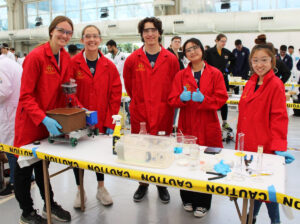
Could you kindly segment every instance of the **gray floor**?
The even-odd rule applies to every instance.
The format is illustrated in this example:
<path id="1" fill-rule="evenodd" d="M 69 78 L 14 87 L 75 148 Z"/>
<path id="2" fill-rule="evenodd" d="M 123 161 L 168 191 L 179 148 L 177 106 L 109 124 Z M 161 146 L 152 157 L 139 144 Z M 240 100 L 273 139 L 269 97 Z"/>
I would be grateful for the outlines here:
<path id="1" fill-rule="evenodd" d="M 163 224 L 198 223 L 217 224 L 230 223 L 232 224 L 239 223 L 234 205 L 227 197 L 219 196 L 213 196 L 212 208 L 208 215 L 200 219 L 194 217 L 192 213 L 185 212 L 182 207 L 178 189 L 173 188 L 169 188 L 171 199 L 170 204 L 162 204 L 158 199 L 156 187 L 151 185 L 145 200 L 139 203 L 134 203 L 132 199 L 133 194 L 137 187 L 137 182 L 108 175 L 105 176 L 105 184 L 112 196 L 114 201 L 113 205 L 109 207 L 105 207 L 100 204 L 96 198 L 96 186 L 97 186 L 95 174 L 89 171 L 85 171 L 85 187 L 88 199 L 85 213 L 72 208 L 76 192 L 75 179 L 72 171 L 68 171 L 51 179 L 52 186 L 54 190 L 55 200 L 72 214 L 72 223 L 97 224 L 95 223 L 108 224 L 150 224 L 159 223 Z M 297 173 L 300 169 L 300 152 L 289 150 L 296 157 L 296 161 L 292 164 L 287 166 L 287 194 L 300 199 L 300 182 Z M 18 222 L 21 212 L 17 202 L 13 196 L 7 199 L 0 201 L 0 224 L 13 224 Z M 288 146 L 292 148 L 300 149 L 300 117 L 295 117 L 291 116 L 289 124 L 288 142 Z M 43 204 L 40 197 L 38 188 L 34 185 L 32 189 L 32 195 L 35 204 L 35 208 L 42 210 Z M 293 224 L 300 223 L 300 211 L 293 210 L 295 218 L 292 220 L 287 219 L 281 208 L 281 219 L 282 223 L 289 223 Z M 263 205 L 261 211 L 258 217 L 257 224 L 263 224 L 270 223 L 267 212 L 266 207 Z M 237 120 L 237 112 L 229 112 L 229 117 L 228 121 L 235 127 Z M 64 167 L 62 165 L 51 163 L 50 168 L 50 173 L 54 172 Z M 223 145 L 227 148 L 234 148 L 234 142 Z"/>

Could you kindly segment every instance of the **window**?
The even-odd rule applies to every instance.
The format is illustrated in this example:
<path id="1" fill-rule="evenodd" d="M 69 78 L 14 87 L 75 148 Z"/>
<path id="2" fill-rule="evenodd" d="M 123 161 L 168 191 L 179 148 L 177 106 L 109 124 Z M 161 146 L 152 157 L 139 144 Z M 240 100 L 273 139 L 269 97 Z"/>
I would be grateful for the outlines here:
<path id="1" fill-rule="evenodd" d="M 0 30 L 8 30 L 8 20 L 7 11 L 7 7 L 0 7 Z"/>

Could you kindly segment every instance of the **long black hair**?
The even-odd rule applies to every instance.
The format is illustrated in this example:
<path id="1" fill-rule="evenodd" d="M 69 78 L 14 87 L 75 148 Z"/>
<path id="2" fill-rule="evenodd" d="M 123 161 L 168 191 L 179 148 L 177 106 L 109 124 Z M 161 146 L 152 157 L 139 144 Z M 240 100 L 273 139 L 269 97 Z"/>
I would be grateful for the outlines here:
<path id="1" fill-rule="evenodd" d="M 198 46 L 199 46 L 202 52 L 202 60 L 204 60 L 205 56 L 205 52 L 202 44 L 200 40 L 196 38 L 191 38 L 186 41 L 185 42 L 183 46 L 183 52 L 186 57 L 186 45 L 189 43 L 193 43 Z"/>

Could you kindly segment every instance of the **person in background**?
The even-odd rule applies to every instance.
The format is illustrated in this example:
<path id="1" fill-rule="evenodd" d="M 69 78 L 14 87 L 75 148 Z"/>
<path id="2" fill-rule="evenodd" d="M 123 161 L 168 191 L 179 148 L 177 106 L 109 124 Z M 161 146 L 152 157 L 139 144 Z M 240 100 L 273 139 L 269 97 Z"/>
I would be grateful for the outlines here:
<path id="1" fill-rule="evenodd" d="M 293 66 L 293 61 L 291 57 L 287 54 L 287 46 L 285 45 L 281 45 L 280 48 L 280 53 L 281 54 L 277 55 L 277 60 L 281 60 L 282 61 L 286 64 L 290 71 L 292 70 Z"/>
<path id="2" fill-rule="evenodd" d="M 208 64 L 213 66 L 219 69 L 223 74 L 224 80 L 226 87 L 227 91 L 229 91 L 229 83 L 228 76 L 232 71 L 232 70 L 235 65 L 235 58 L 233 54 L 227 49 L 225 47 L 227 41 L 227 37 L 223 34 L 218 34 L 215 41 L 216 45 L 212 48 L 208 49 L 206 52 L 206 60 Z M 221 108 L 222 126 L 222 130 L 232 132 L 232 129 L 227 122 L 228 110 L 228 105 L 225 103 Z"/>
<path id="3" fill-rule="evenodd" d="M 9 49 L 12 54 L 15 54 L 15 48 L 11 48 Z"/>
<path id="4" fill-rule="evenodd" d="M 72 44 L 71 44 L 69 45 L 68 46 L 68 52 L 71 58 L 73 57 L 78 53 L 78 49 L 76 45 Z"/>
<path id="5" fill-rule="evenodd" d="M 233 77 L 234 76 L 240 77 L 244 80 L 248 80 L 249 71 L 250 71 L 248 59 L 249 59 L 249 55 L 250 53 L 249 49 L 245 47 L 242 45 L 242 41 L 239 39 L 238 38 L 235 42 L 235 45 L 236 47 L 232 52 L 235 58 L 235 64 L 232 70 Z M 239 94 L 239 86 L 235 86 L 234 89 L 235 94 Z"/>
<path id="6" fill-rule="evenodd" d="M 19 64 L 22 66 L 24 62 L 25 58 L 27 54 L 25 53 L 23 53 L 23 57 L 18 57 L 17 62 Z"/>
<path id="7" fill-rule="evenodd" d="M 204 50 L 206 51 L 211 48 L 210 47 L 209 45 L 205 45 Z"/>
<path id="8" fill-rule="evenodd" d="M 285 83 L 288 81 L 288 80 L 291 74 L 290 70 L 289 69 L 286 64 L 282 61 L 277 59 L 277 56 L 276 58 L 276 65 L 273 70 L 276 76 L 280 78 L 284 84 Z M 267 44 L 266 39 L 266 35 L 262 34 L 255 39 L 255 44 Z M 274 47 L 272 43 L 268 42 L 268 46 L 269 44 L 273 50 L 274 48 L 274 54 L 277 55 L 277 54 Z"/>
<path id="9" fill-rule="evenodd" d="M 168 96 L 171 90 L 171 84 L 176 74 L 179 70 L 179 64 L 177 58 L 160 44 L 161 40 L 161 36 L 163 32 L 162 27 L 162 23 L 158 18 L 152 17 L 147 17 L 138 23 L 138 29 L 144 45 L 129 56 L 125 62 L 124 69 L 124 81 L 127 92 L 131 99 L 130 110 L 131 118 L 131 133 L 139 133 L 141 121 L 146 123 L 147 132 L 152 135 L 157 135 L 159 131 L 164 131 L 168 136 L 172 131 L 173 116 L 174 112 L 172 107 L 167 104 Z M 147 192 L 149 184 L 140 183 L 133 197 L 135 202 L 139 202 L 143 200 Z M 164 203 L 168 203 L 170 199 L 169 193 L 166 187 L 157 186 L 160 200 Z"/>
<path id="10" fill-rule="evenodd" d="M 101 133 L 113 134 L 114 124 L 113 125 L 112 115 L 118 114 L 120 106 L 122 93 L 122 87 L 119 74 L 114 64 L 102 54 L 98 48 L 102 42 L 100 30 L 94 25 L 87 25 L 82 32 L 81 41 L 84 46 L 82 51 L 72 58 L 69 69 L 70 77 L 76 81 L 77 85 L 77 97 L 82 106 L 88 110 L 93 111 L 97 111 L 98 117 L 98 124 L 95 125 Z M 107 206 L 113 204 L 112 198 L 107 190 L 104 186 L 104 174 L 100 173 L 96 173 L 98 184 L 96 197 L 102 204 Z M 78 167 L 73 169 L 78 189 L 74 204 L 74 208 L 81 208 L 80 192 L 79 173 Z M 85 191 L 84 193 L 84 197 L 86 201 Z"/>
<path id="11" fill-rule="evenodd" d="M 174 36 L 171 40 L 171 42 L 170 47 L 166 50 L 168 50 L 176 56 L 179 62 L 180 67 L 180 71 L 181 70 L 185 68 L 183 61 L 184 61 L 184 57 L 183 52 L 180 52 L 179 50 L 181 47 L 181 37 L 177 36 Z"/>
<path id="12" fill-rule="evenodd" d="M 22 67 L 14 61 L 9 59 L 5 55 L 1 55 L 0 58 L 0 115 L 0 143 L 9 145 L 13 145 L 14 137 L 15 119 L 17 106 L 19 98 L 20 91 L 20 87 L 22 72 Z M 14 192 L 14 172 L 16 164 L 17 157 L 10 153 L 6 153 L 9 165 L 10 171 L 10 178 L 9 183 L 4 190 L 0 192 L 0 197 L 8 195 Z"/>
<path id="13" fill-rule="evenodd" d="M 224 105 L 228 97 L 225 84 L 223 80 L 223 74 L 216 68 L 208 64 L 203 60 L 204 56 L 204 51 L 202 43 L 197 38 L 191 38 L 184 43 L 183 47 L 183 51 L 185 55 L 190 62 L 189 66 L 185 69 L 177 73 L 172 85 L 172 89 L 168 101 L 171 106 L 180 108 L 179 126 L 178 127 L 179 131 L 186 135 L 191 135 L 197 137 L 197 144 L 205 146 L 215 147 L 219 147 L 223 148 L 222 139 L 222 134 L 218 117 L 217 110 Z M 195 217 L 202 217 L 206 215 L 211 206 L 212 195 L 208 194 L 189 191 L 184 190 L 180 190 L 183 206 L 186 211 L 193 211 Z"/>
<path id="14" fill-rule="evenodd" d="M 123 74 L 124 64 L 127 57 L 127 55 L 123 52 L 118 49 L 117 46 L 116 42 L 113 40 L 109 40 L 106 44 L 109 53 L 105 55 L 105 56 L 113 62 L 117 68 L 117 69 L 119 73 L 122 85 L 122 93 L 126 93 L 126 89 L 125 88 Z M 125 109 L 129 123 L 130 123 L 130 118 L 129 103 L 131 102 L 126 101 L 125 104 Z M 123 106 L 123 102 L 122 105 L 120 106 Z"/>
<path id="15" fill-rule="evenodd" d="M 16 114 L 14 146 L 20 147 L 45 138 L 50 135 L 57 136 L 62 133 L 58 130 L 62 128 L 58 122 L 46 115 L 46 111 L 63 106 L 61 98 L 64 97 L 61 84 L 67 81 L 67 67 L 70 62 L 70 55 L 63 49 L 71 38 L 73 33 L 73 23 L 68 17 L 62 16 L 56 16 L 49 26 L 49 34 L 50 40 L 31 51 L 24 61 L 20 92 L 20 96 Z M 28 166 L 21 167 L 16 162 L 15 177 L 15 195 L 22 211 L 20 219 L 20 223 L 26 224 L 37 223 L 47 223 L 47 221 L 41 217 L 33 207 L 33 201 L 30 194 L 32 172 L 35 171 L 35 179 L 40 191 L 41 197 L 45 201 L 43 168 L 42 161 L 40 160 Z M 57 220 L 67 222 L 71 220 L 71 215 L 55 202 L 51 185 L 49 186 L 51 210 L 52 212 L 51 217 Z M 46 207 L 44 206 L 42 215 L 46 216 Z"/>
<path id="16" fill-rule="evenodd" d="M 9 51 L 9 48 L 7 43 L 3 43 L 2 46 L 1 50 L 1 54 L 4 55 L 14 61 L 16 61 L 15 56 L 14 54 Z"/>
<path id="17" fill-rule="evenodd" d="M 288 120 L 287 109 L 286 104 L 285 89 L 283 84 L 278 77 L 276 77 L 273 71 L 276 63 L 274 49 L 269 44 L 258 44 L 252 48 L 249 60 L 253 73 L 246 85 L 241 97 L 239 104 L 239 113 L 237 129 L 237 136 L 240 133 L 244 133 L 244 150 L 247 151 L 256 152 L 259 145 L 263 146 L 263 152 L 266 153 L 279 155 L 285 157 L 285 163 L 290 163 L 294 160 L 294 156 L 287 152 L 287 142 Z M 272 224 L 276 224 L 280 223 L 279 208 L 279 204 L 275 202 L 268 202 L 266 204 L 269 216 Z M 255 222 L 263 201 L 255 200 L 254 206 L 253 223 Z M 236 149 L 238 144 L 236 140 Z"/>
<path id="18" fill-rule="evenodd" d="M 297 70 L 297 63 L 299 59 L 299 58 L 295 56 L 294 51 L 294 46 L 291 45 L 289 46 L 288 47 L 289 56 L 292 58 L 293 66 L 293 67 L 291 71 L 291 76 L 289 80 L 289 81 L 293 82 L 297 82 L 299 79 L 299 72 Z"/>

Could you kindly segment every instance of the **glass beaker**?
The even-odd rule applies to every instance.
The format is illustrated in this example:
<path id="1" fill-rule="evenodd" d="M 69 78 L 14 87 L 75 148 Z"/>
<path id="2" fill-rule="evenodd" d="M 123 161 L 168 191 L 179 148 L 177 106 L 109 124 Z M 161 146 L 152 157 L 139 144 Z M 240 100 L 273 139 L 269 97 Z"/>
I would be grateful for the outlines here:
<path id="1" fill-rule="evenodd" d="M 257 151 L 257 171 L 259 174 L 262 170 L 263 158 L 263 146 L 261 145 L 259 145 Z"/>
<path id="2" fill-rule="evenodd" d="M 244 150 L 244 140 L 245 134 L 243 133 L 238 133 L 238 150 L 240 153 L 240 172 L 243 173 L 244 171 L 244 155 L 245 157 Z"/>
<path id="3" fill-rule="evenodd" d="M 140 122 L 140 129 L 139 134 L 147 135 L 145 134 L 147 134 L 146 123 L 147 122 Z"/>
<path id="4" fill-rule="evenodd" d="M 171 132 L 170 137 L 175 138 L 174 152 L 175 154 L 179 154 L 182 153 L 183 150 L 184 136 L 182 133 L 172 133 Z"/>
<path id="5" fill-rule="evenodd" d="M 189 157 L 190 153 L 190 147 L 192 144 L 196 144 L 197 137 L 190 135 L 185 135 L 183 141 L 184 145 L 183 143 L 183 153 L 184 155 L 188 155 Z"/>

